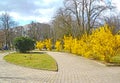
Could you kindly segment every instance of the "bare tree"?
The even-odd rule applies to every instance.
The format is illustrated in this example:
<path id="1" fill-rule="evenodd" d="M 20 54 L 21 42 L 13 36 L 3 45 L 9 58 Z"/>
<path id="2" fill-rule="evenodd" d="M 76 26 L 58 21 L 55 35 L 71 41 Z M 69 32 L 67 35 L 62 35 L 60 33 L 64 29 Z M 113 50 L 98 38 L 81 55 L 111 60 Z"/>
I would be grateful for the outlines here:
<path id="1" fill-rule="evenodd" d="M 54 18 L 52 22 L 53 25 L 52 26 L 55 36 L 56 39 L 61 38 L 65 35 L 69 35 L 72 34 L 70 35 L 74 34 L 72 32 L 72 20 L 71 16 L 69 12 L 66 12 L 64 8 L 59 8 L 59 10 L 57 12 L 56 16 L 54 16 Z"/>
<path id="2" fill-rule="evenodd" d="M 27 31 L 27 35 L 33 39 L 36 40 L 43 40 L 47 38 L 50 38 L 51 36 L 51 29 L 49 24 L 40 23 L 34 22 L 32 20 L 31 24 L 26 25 L 26 29 L 27 28 L 29 29 L 25 31 Z"/>
<path id="3" fill-rule="evenodd" d="M 5 41 L 4 37 L 4 33 L 3 30 L 0 30 L 0 48 L 1 50 Z"/>
<path id="4" fill-rule="evenodd" d="M 111 4 L 107 3 L 107 0 L 66 0 L 64 1 L 66 10 L 72 13 L 73 17 L 74 15 L 77 21 L 78 27 L 81 28 L 80 31 L 81 33 L 85 31 L 86 30 L 89 34 L 90 29 L 93 28 L 98 17 L 105 11 L 109 9 L 112 9 L 113 7 Z"/>
<path id="5" fill-rule="evenodd" d="M 4 34 L 5 38 L 5 45 L 10 47 L 11 43 L 11 41 L 10 34 L 11 36 L 10 32 L 10 28 L 14 27 L 16 25 L 15 21 L 13 21 L 11 16 L 7 13 L 6 12 L 4 13 L 0 16 L 0 23 L 5 35 Z"/>
<path id="6" fill-rule="evenodd" d="M 114 34 L 116 34 L 120 29 L 120 16 L 118 15 L 114 15 L 116 16 L 104 17 L 104 19 L 105 23 L 109 25 L 110 26 L 113 33 Z"/>
<path id="7" fill-rule="evenodd" d="M 35 22 L 33 20 L 30 24 L 29 30 L 28 34 L 32 39 L 37 40 L 37 32 L 36 34 L 37 30 L 37 27 Z"/>
<path id="8" fill-rule="evenodd" d="M 82 26 L 82 19 L 81 21 L 82 17 L 80 14 L 81 9 L 79 7 L 81 3 L 79 0 L 64 0 L 64 4 L 65 10 L 71 14 L 74 21 L 75 22 L 76 22 L 76 27 L 81 29 L 80 30 L 79 32 L 83 32 L 81 31 L 83 30 L 81 26 Z M 77 21 L 75 21 L 75 20 L 76 20 Z"/>

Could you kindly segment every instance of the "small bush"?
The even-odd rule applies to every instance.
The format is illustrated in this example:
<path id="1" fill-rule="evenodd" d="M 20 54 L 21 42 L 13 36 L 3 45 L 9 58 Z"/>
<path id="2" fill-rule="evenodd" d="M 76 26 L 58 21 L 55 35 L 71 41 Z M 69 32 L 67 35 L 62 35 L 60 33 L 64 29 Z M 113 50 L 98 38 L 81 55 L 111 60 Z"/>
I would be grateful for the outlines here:
<path id="1" fill-rule="evenodd" d="M 120 54 L 119 56 L 115 56 L 111 58 L 110 62 L 113 63 L 115 63 L 120 64 Z"/>
<path id="2" fill-rule="evenodd" d="M 14 45 L 17 51 L 22 52 L 20 53 L 25 53 L 26 52 L 34 49 L 34 47 L 35 41 L 33 39 L 26 37 L 18 37 L 14 39 Z"/>

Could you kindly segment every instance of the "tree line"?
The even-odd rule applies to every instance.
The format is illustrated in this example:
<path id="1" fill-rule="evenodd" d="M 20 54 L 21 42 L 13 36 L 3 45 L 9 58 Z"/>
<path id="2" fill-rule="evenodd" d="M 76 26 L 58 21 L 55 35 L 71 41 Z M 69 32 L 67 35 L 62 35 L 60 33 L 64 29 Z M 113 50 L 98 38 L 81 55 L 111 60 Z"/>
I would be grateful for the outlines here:
<path id="1" fill-rule="evenodd" d="M 1 46 L 5 45 L 10 47 L 12 44 L 14 38 L 20 36 L 27 36 L 37 41 L 51 38 L 53 40 L 53 44 L 57 39 L 60 39 L 64 37 L 64 35 L 70 35 L 73 37 L 77 37 L 77 38 L 81 37 L 83 33 L 91 34 L 92 29 L 93 29 L 105 24 L 103 23 L 105 23 L 112 27 L 112 32 L 115 33 L 119 30 L 120 20 L 120 15 L 116 13 L 115 5 L 109 0 L 64 0 L 63 3 L 63 7 L 59 8 L 56 12 L 50 24 L 45 24 L 41 25 L 35 22 L 31 22 L 29 26 L 27 27 L 30 27 L 25 29 L 27 30 L 24 30 L 23 26 L 16 27 L 18 26 L 17 24 L 7 12 L 6 14 L 6 12 L 1 15 L 0 16 L 0 42 L 2 42 L 2 44 Z M 17 28 L 12 28 L 15 27 Z"/>
<path id="2" fill-rule="evenodd" d="M 79 37 L 83 35 L 81 34 L 88 33 L 86 34 L 91 34 L 91 30 L 98 27 L 102 25 L 104 25 L 104 23 L 106 23 L 111 26 L 114 27 L 112 26 L 116 27 L 113 29 L 114 34 L 119 28 L 120 19 L 119 15 L 116 14 L 116 8 L 114 4 L 109 0 L 64 0 L 64 6 L 58 9 L 55 16 L 54 17 L 52 23 L 54 30 L 54 38 L 56 39 L 63 38 L 64 35 L 72 35 L 74 37 Z"/>
<path id="3" fill-rule="evenodd" d="M 50 28 L 50 25 L 48 24 L 42 23 L 38 23 L 33 21 L 29 24 L 24 26 L 18 26 L 18 23 L 12 19 L 13 18 L 9 15 L 10 14 L 6 12 L 4 13 L 0 16 L 0 48 L 3 49 L 9 49 L 13 48 L 13 40 L 17 37 L 25 36 L 26 37 L 31 37 L 29 38 L 36 40 L 34 41 L 43 40 L 49 38 L 50 38 L 52 31 Z"/>

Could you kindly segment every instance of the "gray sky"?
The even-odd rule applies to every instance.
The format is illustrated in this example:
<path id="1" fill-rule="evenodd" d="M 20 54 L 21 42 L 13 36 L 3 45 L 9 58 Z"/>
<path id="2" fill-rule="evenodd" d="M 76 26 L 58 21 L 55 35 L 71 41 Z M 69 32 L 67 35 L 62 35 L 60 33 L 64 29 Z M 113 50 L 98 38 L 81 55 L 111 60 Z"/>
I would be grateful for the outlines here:
<path id="1" fill-rule="evenodd" d="M 7 12 L 11 15 L 9 16 L 12 16 L 14 20 L 19 22 L 20 25 L 24 25 L 30 23 L 32 21 L 40 22 L 43 23 L 43 22 L 46 23 L 50 22 L 50 21 L 54 15 L 57 9 L 62 6 L 63 2 L 63 0 L 0 0 L 0 14 L 4 13 L 2 12 Z M 113 4 L 114 2 L 117 7 L 118 11 L 120 11 L 120 0 L 112 0 Z"/>
<path id="2" fill-rule="evenodd" d="M 63 0 L 0 0 L 0 14 L 4 13 L 2 12 L 7 12 L 11 15 L 9 16 L 12 16 L 14 20 L 18 21 L 20 25 L 22 25 L 30 23 L 32 21 L 40 22 L 43 23 L 43 22 L 48 23 L 52 18 L 58 8 L 62 6 Z"/>

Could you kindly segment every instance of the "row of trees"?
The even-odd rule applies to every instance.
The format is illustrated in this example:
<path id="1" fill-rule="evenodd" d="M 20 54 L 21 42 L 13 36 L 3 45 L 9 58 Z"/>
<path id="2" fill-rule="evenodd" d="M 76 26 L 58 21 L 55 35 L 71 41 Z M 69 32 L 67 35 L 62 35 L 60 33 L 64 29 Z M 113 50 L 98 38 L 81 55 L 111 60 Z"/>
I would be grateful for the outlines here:
<path id="1" fill-rule="evenodd" d="M 19 26 L 13 29 L 14 34 L 16 37 L 25 36 L 29 37 L 35 40 L 42 40 L 48 38 L 50 38 L 52 32 L 50 28 L 50 25 L 48 24 L 33 22 L 33 20 L 30 24 L 23 26 Z"/>
<path id="2" fill-rule="evenodd" d="M 4 47 L 8 47 L 6 48 L 13 46 L 13 42 L 14 38 L 22 36 L 26 36 L 31 38 L 35 40 L 43 40 L 47 38 L 50 38 L 52 33 L 52 29 L 51 31 L 50 26 L 49 24 L 37 23 L 32 21 L 30 24 L 23 26 L 19 26 L 18 27 L 17 22 L 15 22 L 9 14 L 10 13 L 3 13 L 0 17 L 0 48 Z"/>
<path id="3" fill-rule="evenodd" d="M 113 15 L 115 14 L 115 7 L 111 1 L 107 0 L 64 0 L 64 6 L 61 8 L 59 8 L 56 14 L 53 19 L 52 24 L 53 29 L 54 33 L 54 38 L 55 40 L 61 38 L 63 38 L 64 35 L 68 35 L 70 34 L 74 37 L 78 37 L 82 35 L 83 33 L 87 32 L 89 34 L 91 33 L 91 29 L 94 28 L 98 27 L 104 24 L 105 23 L 107 23 L 109 25 L 114 26 L 118 29 L 119 28 L 119 24 L 120 20 L 117 15 Z M 116 30 L 115 28 L 114 33 Z"/>
<path id="4" fill-rule="evenodd" d="M 35 40 L 42 40 L 50 38 L 52 35 L 52 31 L 49 24 L 39 23 L 34 22 L 32 21 L 30 25 L 29 27 L 28 25 L 29 29 L 27 35 L 31 38 Z"/>
<path id="5" fill-rule="evenodd" d="M 116 33 L 119 29 L 120 20 L 119 15 L 114 15 L 113 11 L 115 10 L 115 6 L 108 0 L 64 0 L 64 4 L 63 7 L 59 8 L 54 17 L 51 24 L 50 25 L 46 24 L 43 24 L 32 22 L 31 23 L 29 26 L 25 27 L 26 26 L 22 26 L 12 29 L 14 28 L 11 28 L 16 26 L 16 23 L 8 13 L 3 13 L 0 17 L 0 27 L 2 30 L 0 34 L 0 41 L 5 42 L 4 45 L 6 45 L 10 46 L 10 45 L 15 37 L 20 36 L 28 36 L 34 39 L 35 40 L 42 40 L 46 39 L 51 38 L 55 41 L 52 42 L 54 42 L 58 39 L 63 38 L 64 35 L 71 35 L 74 37 L 79 37 L 86 32 L 89 34 L 91 33 L 92 28 L 95 28 L 100 26 L 106 23 L 112 27 L 114 26 L 113 33 Z M 2 36 L 4 33 L 4 37 Z M 5 41 L 2 41 L 3 40 Z"/>

